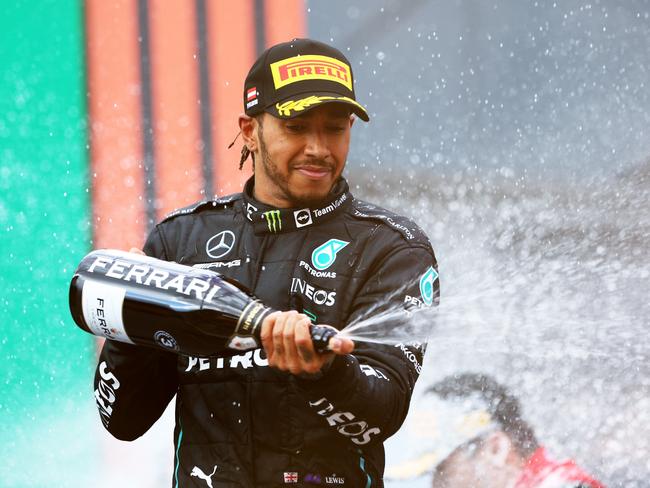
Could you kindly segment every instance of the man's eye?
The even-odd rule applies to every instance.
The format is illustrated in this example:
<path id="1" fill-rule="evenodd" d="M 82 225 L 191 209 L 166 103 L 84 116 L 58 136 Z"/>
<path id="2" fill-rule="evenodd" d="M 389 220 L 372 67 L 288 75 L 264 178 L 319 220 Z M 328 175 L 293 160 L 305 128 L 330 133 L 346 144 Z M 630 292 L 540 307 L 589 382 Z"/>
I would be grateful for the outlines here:
<path id="1" fill-rule="evenodd" d="M 345 126 L 341 126 L 330 126 L 328 129 L 332 132 L 339 133 L 345 131 Z"/>
<path id="2" fill-rule="evenodd" d="M 290 124 L 285 127 L 291 132 L 300 132 L 304 130 L 305 126 L 301 124 Z"/>

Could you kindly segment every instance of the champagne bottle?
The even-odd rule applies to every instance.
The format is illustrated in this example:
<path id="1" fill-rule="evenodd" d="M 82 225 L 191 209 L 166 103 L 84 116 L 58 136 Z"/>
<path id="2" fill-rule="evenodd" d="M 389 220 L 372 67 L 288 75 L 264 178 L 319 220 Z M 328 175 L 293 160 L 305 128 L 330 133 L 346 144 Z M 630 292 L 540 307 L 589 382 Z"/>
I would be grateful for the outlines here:
<path id="1" fill-rule="evenodd" d="M 246 350 L 262 347 L 260 335 L 262 321 L 273 311 L 250 293 L 240 284 L 213 271 L 195 268 L 138 254 L 115 250 L 96 250 L 84 257 L 71 280 L 69 296 L 69 305 L 73 319 L 80 328 L 92 334 L 127 343 L 160 348 L 168 351 L 197 356 L 207 356 L 222 353 L 225 349 Z M 312 325 L 311 334 L 317 352 L 326 352 L 329 341 L 338 331 L 330 326 Z"/>

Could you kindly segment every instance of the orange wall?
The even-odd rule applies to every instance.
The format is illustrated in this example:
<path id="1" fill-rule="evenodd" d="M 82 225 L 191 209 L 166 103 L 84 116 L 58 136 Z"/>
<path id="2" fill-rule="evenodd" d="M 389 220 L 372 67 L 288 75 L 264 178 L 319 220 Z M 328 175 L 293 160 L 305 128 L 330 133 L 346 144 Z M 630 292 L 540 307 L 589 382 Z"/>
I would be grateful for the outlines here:
<path id="1" fill-rule="evenodd" d="M 216 167 L 214 173 L 214 189 L 217 194 L 221 195 L 240 191 L 243 183 L 250 175 L 250 164 L 242 171 L 238 170 L 241 143 L 241 139 L 230 149 L 226 148 L 239 132 L 237 120 L 238 115 L 243 112 L 243 84 L 247 73 L 256 58 L 255 47 L 254 12 L 254 1 L 242 2 L 208 2 L 207 6 L 209 39 L 209 56 L 211 97 L 212 129 Z M 232 19 L 239 19 L 236 23 Z"/>
<path id="2" fill-rule="evenodd" d="M 266 43 L 266 47 L 295 38 L 306 37 L 306 9 L 304 4 L 304 0 L 265 0 L 265 21 Z"/>
<path id="3" fill-rule="evenodd" d="M 86 0 L 86 37 L 93 214 L 94 218 L 93 247 L 127 248 L 142 245 L 151 222 L 147 222 L 148 213 L 158 220 L 171 210 L 203 198 L 202 190 L 211 187 L 219 195 L 240 191 L 243 183 L 250 174 L 250 163 L 243 172 L 238 170 L 240 143 L 227 150 L 227 146 L 238 133 L 237 118 L 243 111 L 242 92 L 245 75 L 257 56 L 256 4 L 254 0 L 237 1 L 205 0 L 207 82 L 209 89 L 209 101 L 201 101 L 198 21 L 195 1 L 176 0 Z M 263 5 L 265 46 L 306 35 L 306 14 L 304 0 L 266 0 Z M 204 171 L 202 162 L 205 148 L 201 133 L 210 134 L 212 150 L 211 176 Z M 150 97 L 151 134 L 145 133 L 143 94 Z M 145 176 L 144 166 L 145 157 L 154 164 L 150 179 Z M 201 110 L 209 110 L 210 127 L 202 127 Z M 148 46 L 140 44 L 144 20 L 148 31 Z M 141 68 L 141 52 L 149 52 L 144 74 Z M 139 18 L 138 7 L 145 5 L 145 19 Z M 150 153 L 145 155 L 147 136 L 152 141 Z M 146 197 L 146 188 L 153 190 L 153 200 Z"/>
<path id="4" fill-rule="evenodd" d="M 203 187 L 201 163 L 201 146 L 197 40 L 195 2 L 184 0 L 149 0 L 149 10 L 150 42 L 154 156 L 155 165 L 156 213 L 158 220 L 176 208 L 188 205 L 202 198 L 201 191 Z"/>
<path id="5" fill-rule="evenodd" d="M 86 4 L 86 41 L 90 153 L 93 226 L 93 248 L 124 248 L 141 245 L 146 228 L 143 195 L 144 181 L 142 167 L 143 158 L 139 52 L 137 43 L 138 33 L 136 0 L 89 0 Z"/>

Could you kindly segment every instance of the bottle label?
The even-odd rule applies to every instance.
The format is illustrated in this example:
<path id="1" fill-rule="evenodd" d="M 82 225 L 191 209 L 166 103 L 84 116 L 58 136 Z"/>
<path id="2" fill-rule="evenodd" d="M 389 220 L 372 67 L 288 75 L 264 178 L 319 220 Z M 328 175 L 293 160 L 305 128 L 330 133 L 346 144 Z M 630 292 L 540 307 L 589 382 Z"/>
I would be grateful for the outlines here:
<path id="1" fill-rule="evenodd" d="M 229 339 L 226 345 L 229 348 L 239 350 L 247 350 L 261 347 L 260 333 L 261 323 L 264 317 L 270 313 L 270 309 L 266 307 L 258 300 L 253 300 L 245 307 L 240 316 L 233 334 Z"/>
<path id="2" fill-rule="evenodd" d="M 122 318 L 122 310 L 125 294 L 125 289 L 117 286 L 98 282 L 91 279 L 86 279 L 84 283 L 82 294 L 82 307 L 84 319 L 90 329 L 95 335 L 102 336 L 114 340 L 134 344 L 134 343 L 128 336 L 125 330 Z"/>
<path id="3" fill-rule="evenodd" d="M 261 313 L 267 308 L 262 303 L 257 300 L 250 302 L 245 308 L 241 314 L 235 330 L 235 335 L 239 335 L 254 336 L 260 324 L 259 318 L 261 317 Z"/>
<path id="4" fill-rule="evenodd" d="M 228 341 L 226 346 L 232 349 L 239 350 L 248 350 L 258 348 L 262 345 L 257 342 L 254 337 L 250 336 L 243 336 L 233 335 Z"/>

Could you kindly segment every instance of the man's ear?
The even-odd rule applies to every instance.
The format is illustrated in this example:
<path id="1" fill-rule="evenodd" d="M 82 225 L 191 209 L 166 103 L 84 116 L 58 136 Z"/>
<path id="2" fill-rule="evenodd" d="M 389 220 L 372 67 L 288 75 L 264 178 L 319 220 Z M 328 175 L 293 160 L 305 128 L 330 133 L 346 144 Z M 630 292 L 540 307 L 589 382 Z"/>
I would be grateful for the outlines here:
<path id="1" fill-rule="evenodd" d="M 494 466 L 501 467 L 505 466 L 511 453 L 513 447 L 512 442 L 508 436 L 508 435 L 500 431 L 496 431 L 489 435 L 486 441 L 486 450 L 490 461 Z"/>
<path id="2" fill-rule="evenodd" d="M 349 117 L 350 121 L 350 128 L 352 127 L 356 119 L 356 118 L 355 114 L 351 113 Z"/>
<path id="3" fill-rule="evenodd" d="M 255 151 L 257 147 L 256 130 L 257 121 L 253 118 L 244 114 L 240 114 L 238 121 L 239 126 L 242 136 L 244 142 L 250 151 Z"/>

